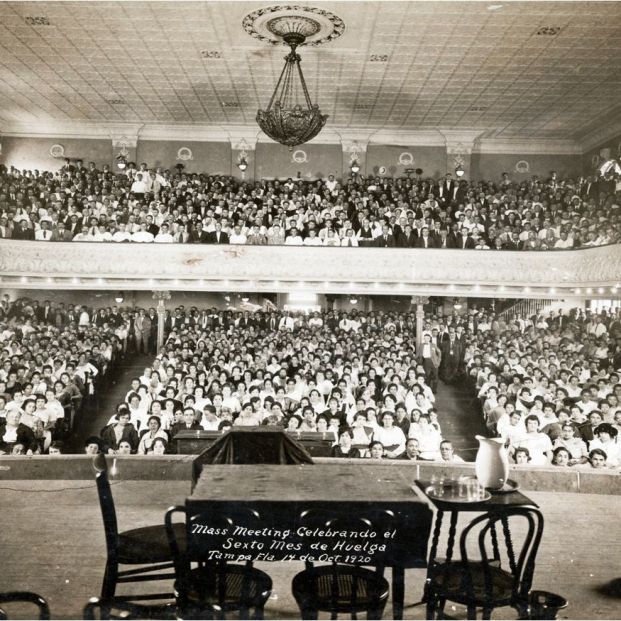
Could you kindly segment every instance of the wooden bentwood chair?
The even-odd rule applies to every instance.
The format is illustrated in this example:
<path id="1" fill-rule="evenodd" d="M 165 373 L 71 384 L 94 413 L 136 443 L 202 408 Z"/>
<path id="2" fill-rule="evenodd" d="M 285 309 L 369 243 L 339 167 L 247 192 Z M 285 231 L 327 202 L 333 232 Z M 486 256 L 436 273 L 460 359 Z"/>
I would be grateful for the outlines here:
<path id="1" fill-rule="evenodd" d="M 190 534 L 194 521 L 205 519 L 216 530 L 232 532 L 236 526 L 244 526 L 253 530 L 261 529 L 261 518 L 257 512 L 249 510 L 230 510 L 226 513 L 204 516 L 188 516 L 184 507 L 177 506 L 169 509 L 166 514 L 165 523 L 174 559 L 176 578 L 174 588 L 177 606 L 177 614 L 179 619 L 225 619 L 228 612 L 238 612 L 240 620 L 250 618 L 249 610 L 254 609 L 254 619 L 263 619 L 264 607 L 272 592 L 272 581 L 268 574 L 253 567 L 252 562 L 248 561 L 244 564 L 236 564 L 223 560 L 209 560 L 209 544 L 201 545 L 209 540 L 203 538 L 200 544 Z M 184 533 L 187 544 L 184 548 L 179 545 L 178 532 L 179 525 L 188 530 Z M 172 523 L 175 512 L 186 516 L 186 524 Z"/>
<path id="2" fill-rule="evenodd" d="M 3 621 L 9 619 L 6 613 L 1 607 L 6 604 L 16 603 L 20 604 L 27 603 L 32 604 L 38 608 L 39 614 L 37 618 L 40 620 L 47 620 L 51 619 L 49 607 L 45 599 L 39 595 L 35 593 L 24 591 L 13 591 L 9 592 L 0 592 L 0 620 Z"/>
<path id="3" fill-rule="evenodd" d="M 292 591 L 303 619 L 317 619 L 319 611 L 331 613 L 331 619 L 336 619 L 339 614 L 349 614 L 354 620 L 359 613 L 366 613 L 368 619 L 381 619 L 389 594 L 389 583 L 384 577 L 384 564 L 379 564 L 372 569 L 358 565 L 333 562 L 326 565 L 315 565 L 311 562 L 305 562 L 306 569 L 295 576 L 292 581 Z M 371 531 L 382 533 L 392 528 L 395 516 L 390 510 L 372 511 L 356 516 L 317 509 L 305 511 L 300 515 L 300 524 L 312 530 L 346 531 L 351 534 L 347 541 L 364 543 L 366 539 L 354 537 L 356 533 Z M 333 538 L 326 541 L 329 545 L 335 543 Z"/>
<path id="4" fill-rule="evenodd" d="M 527 618 L 528 602 L 535 566 L 535 561 L 543 531 L 543 515 L 535 508 L 516 507 L 498 512 L 484 514 L 474 519 L 463 531 L 460 538 L 460 560 L 430 564 L 427 588 L 427 619 L 434 619 L 436 613 L 442 614 L 447 600 L 467 606 L 468 619 L 476 619 L 476 611 L 478 607 L 483 609 L 483 619 L 490 619 L 493 608 L 508 606 L 516 608 L 520 618 Z M 473 560 L 469 555 L 469 550 L 477 549 L 481 559 Z M 517 545 L 513 540 L 516 526 L 521 526 Z M 501 529 L 504 546 L 499 545 L 498 525 Z M 513 536 L 509 527 L 514 528 Z"/>
<path id="5" fill-rule="evenodd" d="M 165 570 L 172 570 L 174 566 L 172 553 L 164 525 L 148 526 L 119 532 L 115 507 L 108 478 L 105 455 L 99 454 L 92 460 L 96 473 L 96 480 L 104 527 L 107 550 L 107 559 L 101 594 L 102 605 L 109 601 L 123 602 L 165 599 L 173 599 L 172 587 L 165 592 L 134 595 L 116 595 L 117 585 L 121 583 L 172 580 L 175 576 L 174 572 L 161 573 Z M 175 528 L 179 546 L 185 546 L 185 530 L 181 524 Z M 131 569 L 120 570 L 119 565 L 142 566 Z"/>

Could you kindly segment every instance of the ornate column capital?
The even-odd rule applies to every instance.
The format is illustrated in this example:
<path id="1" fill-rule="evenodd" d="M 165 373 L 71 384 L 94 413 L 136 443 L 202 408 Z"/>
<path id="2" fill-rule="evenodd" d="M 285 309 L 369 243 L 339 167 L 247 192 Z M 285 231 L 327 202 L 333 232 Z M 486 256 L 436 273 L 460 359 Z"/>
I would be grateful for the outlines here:
<path id="1" fill-rule="evenodd" d="M 167 290 L 158 290 L 153 292 L 152 297 L 153 299 L 158 301 L 158 306 L 160 305 L 164 306 L 165 302 L 171 299 L 171 292 Z"/>
<path id="2" fill-rule="evenodd" d="M 418 305 L 422 306 L 429 303 L 429 298 L 425 296 L 412 296 L 411 299 L 411 304 L 414 305 Z"/>
<path id="3" fill-rule="evenodd" d="M 344 153 L 355 154 L 363 154 L 367 152 L 368 145 L 368 141 L 348 140 L 341 140 L 342 149 Z"/>
<path id="4" fill-rule="evenodd" d="M 134 125 L 118 126 L 109 127 L 109 133 L 112 143 L 113 148 L 128 148 L 136 149 L 141 130 L 144 126 L 144 124 L 132 124 Z"/>
<path id="5" fill-rule="evenodd" d="M 449 154 L 460 153 L 458 154 L 470 155 L 473 150 L 474 144 L 478 138 L 482 135 L 483 131 L 481 130 L 449 130 L 439 129 L 438 131 L 441 133 L 445 140 L 446 147 Z"/>

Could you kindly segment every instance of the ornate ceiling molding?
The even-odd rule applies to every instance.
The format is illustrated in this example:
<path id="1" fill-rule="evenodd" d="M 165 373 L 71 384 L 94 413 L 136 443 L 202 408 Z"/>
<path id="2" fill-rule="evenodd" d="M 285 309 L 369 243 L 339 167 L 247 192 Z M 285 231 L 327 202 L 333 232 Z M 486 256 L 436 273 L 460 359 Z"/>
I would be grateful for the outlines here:
<path id="1" fill-rule="evenodd" d="M 527 155 L 537 154 L 544 155 L 582 155 L 582 149 L 580 145 L 572 140 L 563 140 L 517 139 L 513 140 L 507 139 L 497 139 L 491 138 L 479 140 L 473 149 L 473 153 L 488 154 L 504 154 Z"/>
<path id="2" fill-rule="evenodd" d="M 621 118 L 599 127 L 591 131 L 580 138 L 579 141 L 582 153 L 586 153 L 592 149 L 599 147 L 610 140 L 621 136 Z"/>
<path id="3" fill-rule="evenodd" d="M 579 155 L 606 142 L 606 133 L 610 134 L 609 138 L 621 135 L 621 121 L 608 132 L 594 134 L 589 142 L 580 144 L 574 140 L 510 139 L 482 138 L 475 141 L 473 135 L 478 136 L 481 132 L 466 132 L 455 130 L 412 130 L 326 127 L 319 136 L 312 140 L 310 144 L 346 144 L 357 141 L 359 145 L 397 145 L 411 147 L 445 147 L 448 141 L 451 145 L 473 143 L 472 153 L 495 154 L 502 153 L 520 155 L 538 154 L 547 155 Z M 244 138 L 248 144 L 272 141 L 257 129 L 256 125 L 188 125 L 126 124 L 50 123 L 48 124 L 21 126 L 17 125 L 5 125 L 1 133 L 5 136 L 42 138 L 109 139 L 111 135 L 123 136 L 136 135 L 139 140 L 211 142 L 232 142 Z"/>

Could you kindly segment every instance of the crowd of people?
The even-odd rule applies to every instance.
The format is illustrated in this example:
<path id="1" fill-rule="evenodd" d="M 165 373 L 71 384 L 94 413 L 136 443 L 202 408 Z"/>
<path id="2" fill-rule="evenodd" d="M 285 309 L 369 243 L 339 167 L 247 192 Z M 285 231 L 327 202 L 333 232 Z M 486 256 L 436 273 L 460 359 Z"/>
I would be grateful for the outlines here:
<path id="1" fill-rule="evenodd" d="M 133 378 L 124 399 L 99 436 L 86 439 L 86 452 L 155 454 L 174 451 L 173 439 L 180 429 L 226 431 L 234 426 L 275 425 L 290 431 L 320 432 L 332 439 L 334 457 L 380 457 L 388 459 L 416 459 L 457 462 L 462 460 L 441 433 L 441 416 L 435 406 L 438 373 L 454 373 L 453 365 L 441 366 L 442 351 L 451 352 L 452 340 L 440 347 L 433 345 L 428 334 L 420 352 L 415 351 L 415 313 L 339 312 L 292 313 L 276 311 L 251 313 L 177 308 L 167 322 L 170 330 L 164 347 L 140 377 Z"/>
<path id="2" fill-rule="evenodd" d="M 126 347 L 127 337 L 110 323 L 94 321 L 95 313 L 86 307 L 20 298 L 12 302 L 7 294 L 0 301 L 0 454 L 60 454 L 67 452 L 78 420 L 85 410 L 89 410 L 97 391 L 105 386 L 107 377 Z"/>
<path id="3" fill-rule="evenodd" d="M 153 363 L 134 379 L 101 433 L 85 440 L 86 453 L 159 454 L 175 452 L 174 436 L 182 429 L 224 431 L 234 426 L 276 425 L 292 432 L 315 431 L 332 440 L 334 457 L 362 457 L 462 462 L 442 433 L 443 413 L 435 407 L 439 383 L 471 384 L 490 436 L 502 437 L 515 464 L 618 470 L 621 466 L 621 312 L 557 311 L 526 317 L 480 309 L 444 317 L 427 314 L 419 352 L 416 348 L 416 321 L 414 312 L 323 311 L 310 313 L 267 310 L 252 312 L 178 307 L 165 317 L 166 342 L 155 356 L 156 315 L 154 309 L 101 309 L 22 298 L 12 301 L 5 295 L 0 302 L 0 453 L 61 454 L 75 415 L 119 357 L 136 352 L 153 353 Z"/>
<path id="4" fill-rule="evenodd" d="M 561 180 L 554 171 L 547 179 L 514 180 L 505 172 L 501 179 L 486 181 L 454 180 L 450 174 L 441 179 L 365 177 L 357 175 L 339 182 L 333 176 L 315 181 L 296 179 L 244 182 L 231 177 L 183 172 L 182 165 L 175 170 L 149 169 L 146 163 L 130 166 L 121 174 L 78 161 L 75 165 L 68 161 L 58 172 L 9 169 L 0 164 L 0 238 L 51 241 L 130 242 L 329 246 L 349 246 L 526 250 L 572 249 L 616 243 L 621 240 L 621 221 L 618 196 L 621 182 L 615 174 Z"/>
<path id="5" fill-rule="evenodd" d="M 517 318 L 507 322 L 490 317 L 483 317 L 466 347 L 465 364 L 466 373 L 482 405 L 482 411 L 490 434 L 504 439 L 514 462 L 520 464 L 567 467 L 580 466 L 618 470 L 621 466 L 621 444 L 618 440 L 621 424 L 621 318 L 618 308 L 615 312 L 589 313 L 573 309 L 569 312 L 554 311 L 527 319 Z"/>

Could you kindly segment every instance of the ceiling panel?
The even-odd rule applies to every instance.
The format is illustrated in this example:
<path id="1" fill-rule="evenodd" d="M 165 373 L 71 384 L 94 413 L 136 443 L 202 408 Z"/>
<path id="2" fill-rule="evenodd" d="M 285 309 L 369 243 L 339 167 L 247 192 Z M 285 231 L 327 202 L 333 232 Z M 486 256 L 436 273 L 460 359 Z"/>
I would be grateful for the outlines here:
<path id="1" fill-rule="evenodd" d="M 481 127 L 500 137 L 576 137 L 588 127 L 608 122 L 621 98 L 621 14 L 619 2 L 507 2 L 495 11 L 486 2 L 375 2 L 309 2 L 335 13 L 346 23 L 343 36 L 319 48 L 301 48 L 302 64 L 313 97 L 332 118 L 344 126 L 416 129 Z M 0 2 L 0 98 L 3 120 L 22 123 L 73 119 L 87 122 L 147 121 L 161 124 L 227 122 L 252 122 L 258 108 L 265 108 L 282 66 L 285 48 L 269 46 L 248 36 L 240 26 L 244 15 L 266 4 L 249 2 L 137 2 Z M 557 36 L 538 36 L 536 31 L 543 27 L 560 27 Z M 387 62 L 370 62 L 371 55 L 387 55 Z"/>

